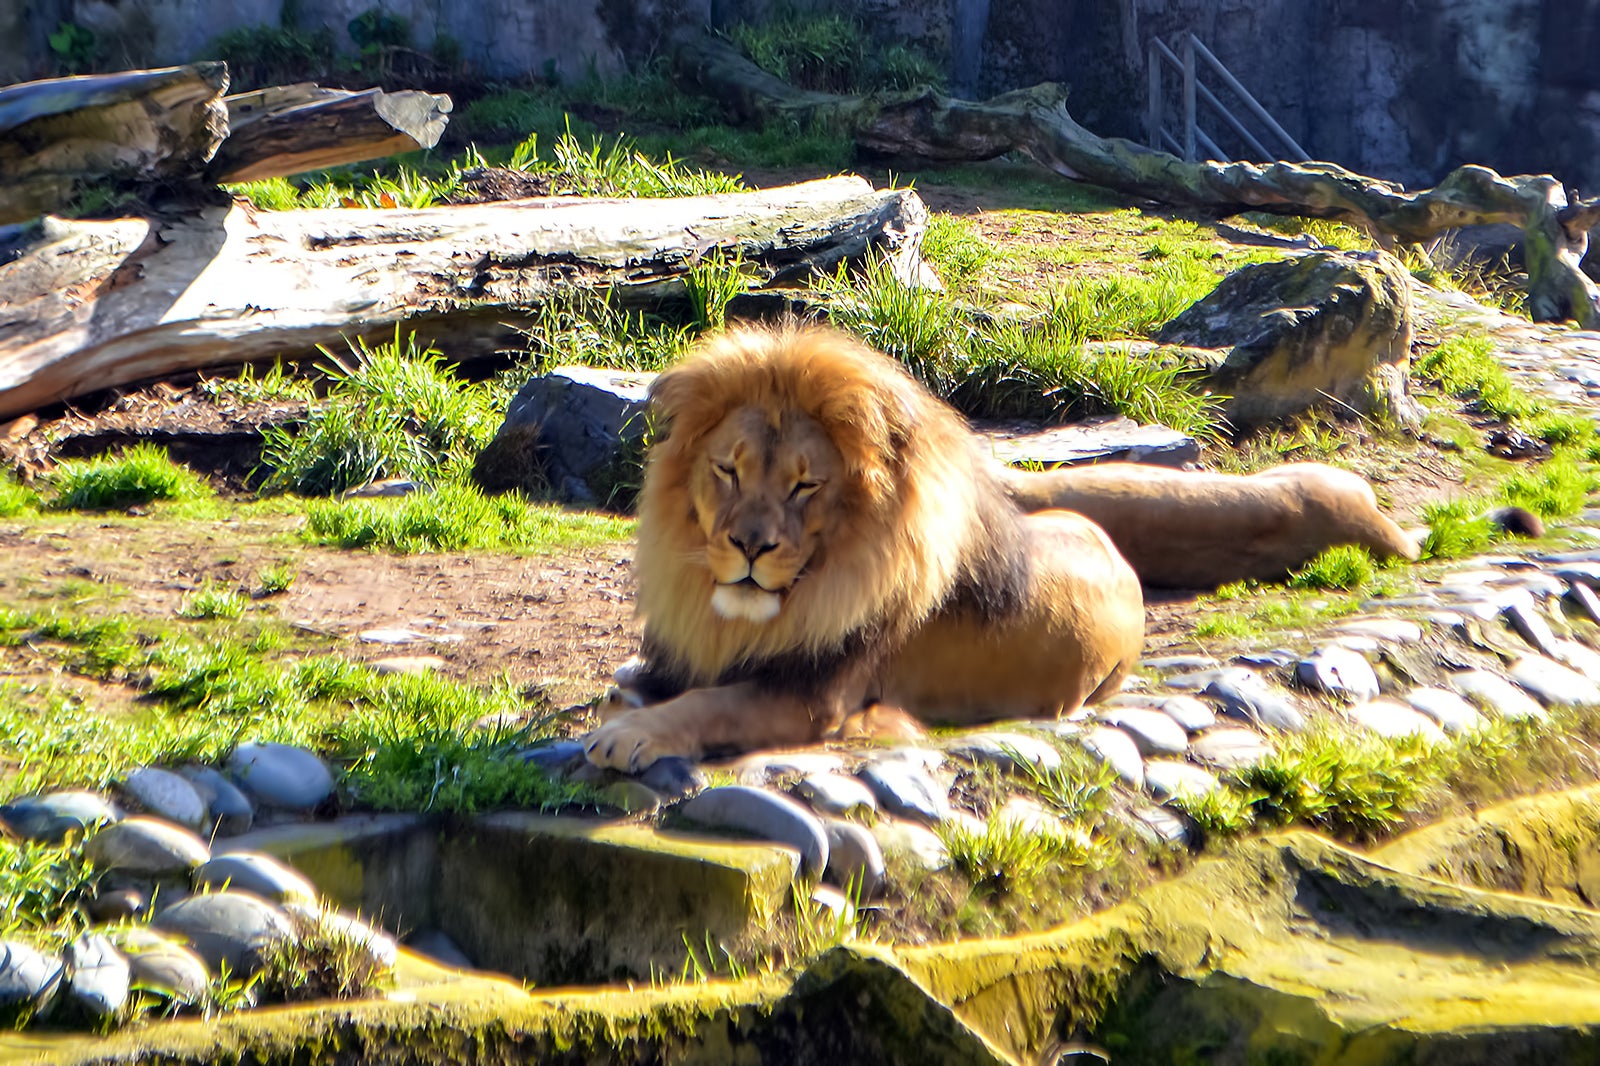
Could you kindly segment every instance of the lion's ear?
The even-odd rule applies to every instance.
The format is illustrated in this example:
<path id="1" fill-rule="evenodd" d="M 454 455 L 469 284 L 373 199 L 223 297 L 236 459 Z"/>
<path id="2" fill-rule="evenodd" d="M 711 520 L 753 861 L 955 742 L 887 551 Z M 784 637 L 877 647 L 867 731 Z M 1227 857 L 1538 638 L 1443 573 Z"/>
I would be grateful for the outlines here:
<path id="1" fill-rule="evenodd" d="M 651 384 L 649 395 L 652 415 L 662 440 L 674 440 L 686 444 L 712 428 L 720 396 L 711 386 L 702 363 L 684 363 L 663 372 Z"/>

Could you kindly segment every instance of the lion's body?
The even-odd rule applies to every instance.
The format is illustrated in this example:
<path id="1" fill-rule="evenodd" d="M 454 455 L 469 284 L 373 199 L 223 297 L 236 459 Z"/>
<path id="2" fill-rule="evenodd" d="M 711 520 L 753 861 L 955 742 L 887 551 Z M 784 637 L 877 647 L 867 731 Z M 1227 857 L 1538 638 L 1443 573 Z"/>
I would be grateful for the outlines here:
<path id="1" fill-rule="evenodd" d="M 636 573 L 645 637 L 640 688 L 667 701 L 613 718 L 590 737 L 590 758 L 605 765 L 634 769 L 666 756 L 816 741 L 876 699 L 897 702 L 912 713 L 956 721 L 1060 713 L 1115 690 L 1143 645 L 1143 607 L 1139 581 L 1101 531 L 1080 516 L 1057 512 L 1026 516 L 1009 497 L 987 448 L 956 413 L 926 392 L 898 364 L 831 330 L 793 328 L 731 332 L 703 345 L 698 355 L 659 377 L 651 392 L 667 434 L 653 446 L 640 499 Z"/>

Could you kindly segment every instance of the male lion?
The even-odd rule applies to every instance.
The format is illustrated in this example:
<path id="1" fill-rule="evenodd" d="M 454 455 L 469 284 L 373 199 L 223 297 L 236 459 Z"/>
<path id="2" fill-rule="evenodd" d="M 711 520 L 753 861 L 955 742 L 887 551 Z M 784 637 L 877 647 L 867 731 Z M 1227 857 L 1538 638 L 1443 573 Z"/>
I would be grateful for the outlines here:
<path id="1" fill-rule="evenodd" d="M 650 393 L 663 433 L 651 449 L 639 502 L 638 607 L 644 622 L 643 664 L 633 683 L 649 698 L 666 701 L 614 717 L 587 738 L 588 758 L 601 765 L 636 771 L 661 758 L 817 741 L 876 700 L 951 722 L 1058 714 L 1115 692 L 1142 647 L 1144 618 L 1140 582 L 1101 529 L 1080 515 L 1054 509 L 1025 515 L 1010 498 L 988 446 L 894 361 L 831 329 L 788 325 L 774 330 L 733 330 L 703 344 L 697 355 L 658 377 Z"/>

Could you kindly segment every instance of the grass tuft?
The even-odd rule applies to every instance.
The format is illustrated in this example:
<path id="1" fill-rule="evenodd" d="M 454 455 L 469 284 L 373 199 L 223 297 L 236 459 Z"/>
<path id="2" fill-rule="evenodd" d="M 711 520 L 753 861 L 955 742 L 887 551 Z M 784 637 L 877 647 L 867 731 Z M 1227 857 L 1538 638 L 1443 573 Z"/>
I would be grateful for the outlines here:
<path id="1" fill-rule="evenodd" d="M 7 518 L 38 509 L 39 496 L 30 488 L 20 483 L 7 471 L 0 471 L 0 518 Z"/>
<path id="2" fill-rule="evenodd" d="M 1423 520 L 1427 523 L 1428 532 L 1421 545 L 1422 558 L 1447 559 L 1468 556 L 1481 551 L 1500 537 L 1500 531 L 1487 516 L 1485 503 L 1481 500 L 1463 499 L 1429 504 L 1423 508 Z"/>
<path id="3" fill-rule="evenodd" d="M 1365 548 L 1357 545 L 1342 545 L 1327 549 L 1300 569 L 1290 575 L 1289 584 L 1296 588 L 1354 591 L 1367 584 L 1373 577 L 1375 565 L 1371 555 Z"/>
<path id="4" fill-rule="evenodd" d="M 990 818 L 981 828 L 947 820 L 938 827 L 938 832 L 948 851 L 952 865 L 966 875 L 978 889 L 1005 892 L 1015 891 L 1064 866 L 1084 867 L 1098 865 L 1101 858 L 1087 836 L 1068 828 L 1048 829 L 997 816 Z"/>
<path id="5" fill-rule="evenodd" d="M 187 595 L 177 609 L 178 616 L 186 619 L 199 620 L 222 618 L 227 619 L 238 619 L 248 607 L 248 598 L 238 591 L 208 582 L 205 586 Z"/>
<path id="6" fill-rule="evenodd" d="M 1532 469 L 1516 471 L 1502 483 L 1501 494 L 1505 503 L 1525 508 L 1545 518 L 1564 517 L 1576 514 L 1585 507 L 1589 494 L 1600 488 L 1600 480 L 1594 473 L 1582 468 L 1571 454 L 1560 452 Z"/>
<path id="7" fill-rule="evenodd" d="M 91 510 L 126 507 L 163 499 L 197 498 L 209 492 L 201 479 L 187 468 L 171 460 L 166 449 L 142 442 L 129 448 L 116 457 L 64 462 L 50 478 L 58 493 L 52 504 L 58 508 Z"/>
<path id="8" fill-rule="evenodd" d="M 1440 387 L 1452 395 L 1473 400 L 1479 410 L 1505 421 L 1529 417 L 1543 412 L 1543 405 L 1525 391 L 1518 388 L 1495 358 L 1492 340 L 1482 332 L 1454 334 L 1414 363 L 1414 372 L 1421 377 L 1437 381 Z"/>

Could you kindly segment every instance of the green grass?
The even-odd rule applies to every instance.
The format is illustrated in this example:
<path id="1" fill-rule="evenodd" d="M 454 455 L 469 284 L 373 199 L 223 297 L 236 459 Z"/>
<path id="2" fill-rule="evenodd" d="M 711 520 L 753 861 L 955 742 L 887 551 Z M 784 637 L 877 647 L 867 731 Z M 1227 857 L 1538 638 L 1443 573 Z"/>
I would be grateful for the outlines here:
<path id="1" fill-rule="evenodd" d="M 59 508 L 89 510 L 120 508 L 162 500 L 193 498 L 209 494 L 209 490 L 201 479 L 187 468 L 171 460 L 166 449 L 142 442 L 113 457 L 63 462 L 50 480 L 57 493 L 51 505 Z"/>
<path id="2" fill-rule="evenodd" d="M 0 938 L 19 936 L 26 940 L 57 944 L 86 927 L 89 919 L 77 906 L 86 897 L 94 882 L 93 872 L 82 858 L 77 841 L 51 845 L 11 840 L 0 836 Z"/>
<path id="3" fill-rule="evenodd" d="M 38 495 L 30 488 L 20 483 L 7 471 L 0 471 L 0 518 L 7 518 L 37 510 L 40 502 Z"/>
<path id="4" fill-rule="evenodd" d="M 259 374 L 253 365 L 247 364 L 230 377 L 215 376 L 203 378 L 197 387 L 201 393 L 218 402 L 230 401 L 247 404 L 276 403 L 311 403 L 316 397 L 314 383 L 307 377 L 298 376 L 279 360 L 275 360 L 270 368 Z"/>
<path id="5" fill-rule="evenodd" d="M 1572 454 L 1558 452 L 1549 459 L 1530 469 L 1514 471 L 1502 484 L 1500 491 L 1504 503 L 1525 508 L 1545 518 L 1567 517 L 1576 514 L 1586 506 L 1588 496 L 1600 487 L 1600 477 L 1582 466 Z"/>
<path id="6" fill-rule="evenodd" d="M 1288 631 L 1301 631 L 1325 621 L 1357 613 L 1360 609 L 1360 600 L 1352 595 L 1315 596 L 1305 589 L 1286 590 L 1271 586 L 1248 586 L 1241 583 L 1222 587 L 1211 597 L 1204 597 L 1198 602 L 1203 606 L 1210 600 L 1222 602 L 1245 602 L 1244 606 L 1236 610 L 1207 610 L 1195 621 L 1193 635 L 1196 639 L 1257 640 Z"/>
<path id="7" fill-rule="evenodd" d="M 949 853 L 951 864 L 968 877 L 979 891 L 1013 892 L 1063 868 L 1097 866 L 1104 860 L 1085 835 L 1063 828 L 1057 832 L 993 816 L 980 828 L 951 821 L 941 823 L 937 830 Z"/>
<path id="8" fill-rule="evenodd" d="M 1369 552 L 1364 548 L 1354 545 L 1342 545 L 1327 549 L 1300 569 L 1291 574 L 1288 583 L 1295 588 L 1350 591 L 1358 589 L 1370 582 L 1374 574 L 1375 564 Z"/>
<path id="9" fill-rule="evenodd" d="M 759 67 L 798 87 L 833 93 L 864 93 L 884 89 L 903 89 L 926 84 L 942 87 L 944 79 L 942 67 L 920 51 L 901 44 L 879 48 L 861 21 L 838 14 L 783 12 L 762 23 L 739 22 L 728 28 L 727 36 Z"/>
<path id="10" fill-rule="evenodd" d="M 177 611 L 179 617 L 193 620 L 222 619 L 238 619 L 248 607 L 248 598 L 238 591 L 208 582 L 205 586 L 185 596 Z"/>
<path id="11" fill-rule="evenodd" d="M 285 559 L 279 563 L 262 569 L 257 573 L 258 587 L 258 594 L 262 596 L 270 596 L 287 592 L 294 584 L 298 575 L 298 568 L 292 559 Z"/>
<path id="12" fill-rule="evenodd" d="M 1153 337 L 1162 326 L 1214 289 L 1221 277 L 1207 265 L 1187 257 L 1161 263 L 1147 273 L 1070 281 L 1051 295 L 1047 313 L 1068 333 L 1088 341 Z"/>
<path id="13" fill-rule="evenodd" d="M 925 258 L 936 270 L 947 287 L 957 292 L 967 293 L 973 290 L 985 271 L 1000 254 L 996 248 L 980 236 L 976 225 L 967 219 L 945 214 L 934 214 L 923 236 L 922 252 Z"/>
<path id="14" fill-rule="evenodd" d="M 891 263 L 886 257 L 869 261 L 857 275 L 849 275 L 844 268 L 819 283 L 820 291 L 830 299 L 829 319 L 834 325 L 857 335 L 868 344 L 902 362 L 937 395 L 947 396 L 964 372 L 969 359 L 967 349 L 973 326 L 944 292 L 906 285 L 895 277 Z"/>
<path id="15" fill-rule="evenodd" d="M 1428 527 L 1428 532 L 1421 545 L 1421 554 L 1424 559 L 1448 559 L 1472 555 L 1486 548 L 1501 536 L 1499 529 L 1487 516 L 1487 507 L 1484 501 L 1472 498 L 1430 503 L 1424 507 L 1422 516 Z"/>
<path id="16" fill-rule="evenodd" d="M 1479 410 L 1505 421 L 1527 418 L 1543 412 L 1544 406 L 1526 390 L 1516 386 L 1495 358 L 1492 340 L 1483 332 L 1469 332 L 1452 335 L 1414 363 L 1413 370 L 1420 377 L 1436 381 L 1444 391 L 1460 398 L 1471 399 Z"/>
<path id="17" fill-rule="evenodd" d="M 355 999 L 375 994 L 393 984 L 393 969 L 377 961 L 368 947 L 348 932 L 322 923 L 308 933 L 293 938 L 270 942 L 262 951 L 259 972 L 251 979 L 263 1003 L 279 1003 Z"/>
<path id="18" fill-rule="evenodd" d="M 632 522 L 611 516 L 567 511 L 553 506 L 531 505 L 517 494 L 487 497 L 469 484 L 441 484 L 431 493 L 415 493 L 398 500 L 313 501 L 308 508 L 305 536 L 310 542 L 348 548 L 377 548 L 400 553 L 471 550 L 545 551 L 580 548 L 622 540 L 632 533 Z"/>

